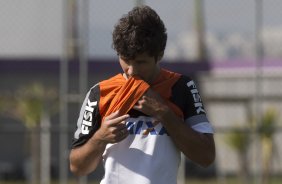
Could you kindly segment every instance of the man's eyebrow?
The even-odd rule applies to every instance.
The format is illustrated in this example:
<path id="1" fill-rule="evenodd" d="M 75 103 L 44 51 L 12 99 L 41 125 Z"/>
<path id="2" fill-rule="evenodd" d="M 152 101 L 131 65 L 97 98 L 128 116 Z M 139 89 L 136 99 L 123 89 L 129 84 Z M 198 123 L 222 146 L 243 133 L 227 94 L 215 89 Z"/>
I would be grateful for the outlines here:
<path id="1" fill-rule="evenodd" d="M 146 62 L 148 60 L 144 58 L 139 58 L 141 59 L 137 59 L 134 61 L 139 62 Z"/>
<path id="2" fill-rule="evenodd" d="M 138 59 L 134 61 L 138 62 L 145 62 L 147 60 L 141 59 Z"/>

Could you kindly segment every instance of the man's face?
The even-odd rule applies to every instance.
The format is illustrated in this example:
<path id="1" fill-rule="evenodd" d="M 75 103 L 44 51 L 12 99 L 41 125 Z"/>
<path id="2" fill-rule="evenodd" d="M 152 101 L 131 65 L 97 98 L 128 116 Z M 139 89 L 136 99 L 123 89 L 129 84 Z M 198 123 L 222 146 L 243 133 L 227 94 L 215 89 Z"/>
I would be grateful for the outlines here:
<path id="1" fill-rule="evenodd" d="M 127 78 L 129 78 L 134 75 L 136 75 L 138 76 L 145 81 L 150 84 L 155 79 L 158 74 L 160 69 L 159 68 L 158 61 L 155 60 L 155 57 L 150 56 L 146 53 L 138 55 L 133 59 L 129 60 L 126 60 L 121 57 L 119 57 L 119 61 L 122 68 Z"/>

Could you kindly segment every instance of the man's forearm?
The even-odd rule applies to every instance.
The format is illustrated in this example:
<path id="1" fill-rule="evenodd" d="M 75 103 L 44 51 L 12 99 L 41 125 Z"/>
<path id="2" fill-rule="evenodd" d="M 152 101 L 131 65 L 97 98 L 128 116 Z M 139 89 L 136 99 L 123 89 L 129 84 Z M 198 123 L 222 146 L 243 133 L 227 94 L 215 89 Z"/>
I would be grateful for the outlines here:
<path id="1" fill-rule="evenodd" d="M 158 118 L 159 119 L 168 132 L 171 138 L 180 151 L 181 151 L 191 160 L 204 167 L 208 166 L 209 165 L 214 161 L 215 157 L 215 148 L 213 136 L 212 134 L 203 134 L 195 131 L 190 127 L 188 126 L 179 118 L 172 112 L 168 111 Z"/>
<path id="2" fill-rule="evenodd" d="M 95 138 L 95 134 L 89 141 L 80 147 L 72 149 L 70 155 L 70 170 L 76 175 L 81 176 L 86 175 L 95 170 L 102 158 L 102 155 L 105 149 L 106 145 L 104 142 L 101 142 L 96 139 Z"/>

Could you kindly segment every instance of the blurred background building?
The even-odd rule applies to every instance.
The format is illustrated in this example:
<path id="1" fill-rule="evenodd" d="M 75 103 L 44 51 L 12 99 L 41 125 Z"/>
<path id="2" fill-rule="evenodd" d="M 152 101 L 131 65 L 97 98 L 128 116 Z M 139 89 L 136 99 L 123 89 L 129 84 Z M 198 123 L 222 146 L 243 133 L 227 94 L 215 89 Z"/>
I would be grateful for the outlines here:
<path id="1" fill-rule="evenodd" d="M 57 179 L 61 183 L 67 183 L 71 180 L 80 183 L 98 180 L 103 176 L 102 165 L 99 170 L 86 178 L 75 178 L 68 170 L 68 154 L 81 103 L 88 89 L 99 81 L 121 71 L 118 64 L 116 54 L 111 47 L 111 35 L 113 27 L 120 17 L 136 5 L 147 4 L 157 11 L 167 27 L 168 37 L 167 47 L 162 63 L 163 67 L 191 76 L 197 81 L 209 118 L 215 129 L 217 156 L 215 163 L 207 169 L 200 168 L 186 160 L 184 174 L 188 183 L 197 180 L 210 179 L 216 183 L 228 183 L 228 177 L 235 177 L 241 183 L 271 183 L 282 175 L 282 145 L 280 147 L 282 120 L 282 0 L 219 0 L 215 1 L 195 0 L 160 1 L 146 0 L 101 1 L 97 0 L 51 0 L 39 1 L 33 0 L 17 1 L 0 1 L 0 142 L 1 146 L 0 157 L 0 183 L 16 180 L 32 183 L 49 183 Z"/>

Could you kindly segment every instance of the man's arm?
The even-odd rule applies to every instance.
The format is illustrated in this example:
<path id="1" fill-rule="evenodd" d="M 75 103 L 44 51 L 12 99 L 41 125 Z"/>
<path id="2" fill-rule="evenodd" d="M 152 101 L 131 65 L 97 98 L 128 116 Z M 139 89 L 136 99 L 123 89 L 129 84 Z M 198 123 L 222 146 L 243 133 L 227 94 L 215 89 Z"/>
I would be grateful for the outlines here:
<path id="1" fill-rule="evenodd" d="M 99 163 L 102 159 L 102 156 L 108 143 L 114 143 L 119 142 L 127 137 L 129 133 L 127 130 L 124 120 L 130 116 L 128 115 L 119 116 L 119 112 L 115 112 L 105 118 L 105 121 L 101 125 L 101 126 L 86 143 L 78 147 L 71 150 L 69 160 L 70 158 L 70 170 L 76 175 L 81 176 L 86 175 L 95 170 Z"/>
<path id="2" fill-rule="evenodd" d="M 158 115 L 158 119 L 162 122 L 163 126 L 165 127 L 176 146 L 191 160 L 196 163 L 204 167 L 209 166 L 214 161 L 215 157 L 215 146 L 214 141 L 213 134 L 206 134 L 200 133 L 194 130 L 186 124 L 185 125 L 184 121 L 177 117 L 174 112 L 169 109 L 167 109 Z"/>
<path id="3" fill-rule="evenodd" d="M 214 161 L 215 157 L 215 146 L 213 136 L 212 134 L 206 134 L 200 133 L 194 130 L 190 127 L 181 119 L 167 106 L 162 98 L 156 93 L 152 90 L 148 90 L 146 94 L 140 99 L 134 107 L 134 109 L 138 110 L 146 114 L 154 117 L 161 122 L 168 132 L 172 140 L 178 148 L 181 151 L 191 160 L 196 163 L 204 167 L 206 167 Z"/>
<path id="4" fill-rule="evenodd" d="M 94 134 L 92 138 L 87 142 L 81 146 L 73 149 L 71 150 L 69 158 L 70 160 L 70 169 L 75 175 L 80 176 L 86 175 L 96 169 L 99 163 L 102 159 L 102 155 L 105 149 L 106 145 L 105 143 L 101 141 L 97 138 L 96 134 Z"/>

